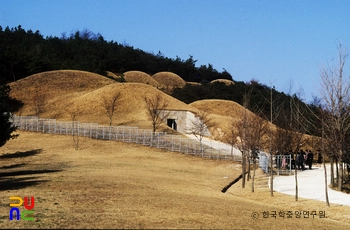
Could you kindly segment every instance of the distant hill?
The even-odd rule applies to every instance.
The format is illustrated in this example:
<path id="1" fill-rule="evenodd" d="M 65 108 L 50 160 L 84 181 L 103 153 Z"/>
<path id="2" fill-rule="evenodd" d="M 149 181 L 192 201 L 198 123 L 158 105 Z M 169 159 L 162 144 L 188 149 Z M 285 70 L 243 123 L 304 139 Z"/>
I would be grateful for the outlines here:
<path id="1" fill-rule="evenodd" d="M 232 80 L 232 76 L 225 70 L 221 71 L 217 71 L 211 64 L 206 65 L 196 66 L 197 61 L 191 55 L 186 59 L 165 57 L 160 51 L 156 54 L 142 50 L 126 44 L 122 44 L 115 41 L 106 41 L 102 35 L 94 33 L 88 30 L 78 31 L 67 36 L 57 37 L 50 36 L 45 38 L 41 35 L 39 31 L 25 30 L 20 26 L 13 28 L 8 27 L 4 28 L 0 27 L 0 76 L 9 82 L 18 80 L 36 73 L 40 73 L 46 71 L 65 69 L 71 69 L 82 70 L 97 73 L 105 76 L 113 74 L 119 75 L 128 71 L 141 71 L 151 76 L 160 72 L 171 72 L 181 77 L 184 81 L 199 82 L 209 82 L 216 79 L 227 79 Z"/>

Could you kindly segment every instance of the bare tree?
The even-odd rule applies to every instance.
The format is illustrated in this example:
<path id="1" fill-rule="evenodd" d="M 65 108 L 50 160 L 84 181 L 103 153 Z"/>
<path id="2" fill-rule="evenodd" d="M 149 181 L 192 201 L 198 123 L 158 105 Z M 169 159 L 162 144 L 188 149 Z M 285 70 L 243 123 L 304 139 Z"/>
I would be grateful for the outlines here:
<path id="1" fill-rule="evenodd" d="M 44 110 L 44 108 L 47 103 L 47 98 L 46 94 L 42 93 L 36 92 L 32 95 L 32 103 L 34 111 L 36 116 L 39 116 Z"/>
<path id="2" fill-rule="evenodd" d="M 224 133 L 224 141 L 225 143 L 230 144 L 231 148 L 231 156 L 233 156 L 233 151 L 237 144 L 239 135 L 237 127 L 237 121 L 234 119 L 232 119 L 232 121 L 228 131 Z"/>
<path id="3" fill-rule="evenodd" d="M 208 112 L 206 111 L 202 111 L 202 110 L 197 113 L 195 119 L 194 118 L 191 122 L 190 133 L 194 135 L 198 140 L 200 143 L 200 147 L 202 155 L 203 157 L 204 151 L 202 141 L 204 137 L 210 135 L 209 128 L 210 128 L 216 125 L 215 124 L 209 116 Z"/>
<path id="4" fill-rule="evenodd" d="M 330 206 L 328 194 L 328 189 L 327 174 L 325 162 L 325 152 L 324 135 L 324 126 L 323 117 L 324 117 L 322 113 L 322 137 L 321 141 L 322 145 L 320 146 L 322 146 L 321 150 L 322 148 L 323 162 L 322 161 L 324 169 L 325 186 L 325 190 L 326 202 L 328 207 Z"/>
<path id="5" fill-rule="evenodd" d="M 117 108 L 118 101 L 119 101 L 121 97 L 121 93 L 119 91 L 115 91 L 110 94 L 111 95 L 106 95 L 103 97 L 102 106 L 104 107 L 106 115 L 108 116 L 109 120 L 109 126 L 112 126 L 113 119 L 115 112 Z"/>
<path id="6" fill-rule="evenodd" d="M 338 50 L 339 59 L 337 64 L 332 66 L 328 65 L 321 68 L 321 95 L 324 105 L 326 113 L 326 119 L 323 120 L 325 132 L 324 131 L 325 138 L 330 140 L 333 144 L 333 148 L 336 158 L 338 168 L 337 173 L 338 190 L 342 192 L 344 177 L 343 155 L 346 151 L 347 145 L 346 138 L 350 130 L 350 81 L 349 76 L 344 76 L 344 69 L 349 52 L 349 50 L 344 48 L 339 43 Z"/>
<path id="7" fill-rule="evenodd" d="M 267 125 L 267 120 L 266 120 L 255 114 L 248 114 L 248 109 L 245 108 L 242 116 L 241 120 L 237 122 L 233 125 L 238 131 L 239 141 L 236 145 L 238 149 L 242 152 L 242 175 L 247 174 L 247 182 L 251 177 L 252 181 L 252 192 L 254 192 L 254 181 L 255 177 L 256 161 L 257 155 L 259 150 L 265 147 L 265 143 L 262 138 L 266 135 L 268 130 Z M 242 187 L 245 188 L 245 178 L 243 175 L 242 180 Z M 251 169 L 251 162 L 253 165 L 253 176 L 250 175 Z"/>
<path id="8" fill-rule="evenodd" d="M 253 89 L 252 88 L 243 94 L 243 108 L 241 118 L 232 122 L 231 129 L 229 133 L 228 141 L 231 145 L 235 144 L 237 148 L 241 151 L 242 155 L 242 188 L 244 188 L 246 179 L 245 175 L 247 174 L 247 181 L 252 178 L 252 192 L 254 192 L 254 182 L 256 165 L 256 161 L 257 153 L 262 146 L 262 138 L 266 133 L 266 129 L 267 121 L 259 116 L 262 112 L 261 108 L 252 108 L 253 111 L 255 111 L 255 115 L 248 110 L 250 107 L 250 100 Z M 251 171 L 251 163 L 253 163 L 253 178 L 250 173 Z"/>
<path id="9" fill-rule="evenodd" d="M 241 119 L 241 120 L 238 121 L 236 126 L 237 126 L 239 137 L 239 143 L 237 146 L 240 151 L 241 151 L 242 155 L 242 188 L 245 188 L 246 176 L 245 177 L 247 169 L 246 171 L 247 158 L 249 159 L 248 155 L 247 157 L 249 151 L 248 149 L 247 140 L 248 124 L 247 109 L 245 106 L 243 112 Z"/>
<path id="10" fill-rule="evenodd" d="M 168 102 L 160 92 L 159 92 L 154 95 L 150 96 L 144 96 L 144 100 L 146 104 L 147 112 L 150 118 L 151 118 L 153 131 L 155 133 L 158 128 L 164 121 L 169 115 L 169 112 L 165 110 L 168 106 Z"/>
<path id="11" fill-rule="evenodd" d="M 270 115 L 268 118 L 266 115 L 265 119 L 269 121 L 269 125 L 266 125 L 268 131 L 269 143 L 269 154 L 270 154 L 269 158 L 270 162 L 269 161 L 270 167 L 270 181 L 269 179 L 270 193 L 272 197 L 273 195 L 273 172 L 274 174 L 273 165 L 273 157 L 274 153 L 276 150 L 274 144 L 276 134 L 276 130 L 274 126 L 273 125 L 274 121 L 278 118 L 283 106 L 282 103 L 276 103 L 278 102 L 277 98 L 273 98 L 273 92 L 275 91 L 275 87 L 274 86 L 270 88 L 269 93 L 270 94 L 269 98 L 266 97 L 262 94 L 260 94 L 269 105 L 270 103 Z"/>
<path id="12" fill-rule="evenodd" d="M 270 98 L 268 99 L 264 98 L 269 102 L 270 106 L 270 117 L 268 118 L 270 122 L 269 129 L 269 142 L 270 162 L 270 193 L 272 197 L 273 195 L 273 176 L 274 172 L 273 167 L 273 157 L 275 150 L 273 143 L 275 138 L 276 133 L 274 127 L 273 128 L 273 123 L 278 117 L 281 111 L 282 105 L 277 105 L 276 102 L 277 100 L 275 99 L 274 101 L 273 92 L 275 89 L 274 85 L 273 87 L 270 88 Z"/>
<path id="13" fill-rule="evenodd" d="M 250 158 L 253 164 L 252 189 L 251 191 L 254 192 L 254 185 L 256 165 L 256 161 L 257 155 L 259 150 L 265 147 L 266 143 L 263 141 L 263 137 L 266 135 L 268 130 L 267 127 L 268 122 L 264 119 L 259 116 L 253 116 L 255 117 L 250 117 L 249 126 L 249 127 L 246 138 L 247 138 L 247 146 L 250 152 Z M 248 169 L 250 172 L 250 163 Z"/>
<path id="14" fill-rule="evenodd" d="M 78 120 L 80 116 L 84 114 L 82 110 L 78 104 L 72 103 L 68 108 L 68 112 L 70 116 L 72 123 L 72 129 L 73 127 L 72 134 L 73 142 L 75 150 L 78 150 L 79 148 L 79 122 Z"/>
<path id="15" fill-rule="evenodd" d="M 305 145 L 304 140 L 305 133 L 308 132 L 308 129 L 310 121 L 307 119 L 307 115 L 308 110 L 304 103 L 300 99 L 300 90 L 299 93 L 290 96 L 290 102 L 289 117 L 286 117 L 288 131 L 285 131 L 289 134 L 284 134 L 287 140 L 287 143 L 281 151 L 285 151 L 292 150 L 291 152 L 297 154 L 299 151 L 301 146 Z M 295 200 L 298 201 L 298 174 L 296 164 L 294 165 L 295 183 Z M 295 160 L 294 162 L 296 162 L 296 158 Z"/>
<path id="16" fill-rule="evenodd" d="M 326 112 L 323 105 L 321 104 L 321 100 L 318 98 L 314 97 L 312 102 L 310 106 L 309 104 L 307 107 L 311 116 L 309 118 L 309 122 L 311 125 L 312 133 L 316 134 L 319 137 L 316 140 L 315 146 L 319 149 L 319 154 L 321 154 L 323 160 L 322 162 L 324 170 L 325 192 L 326 202 L 327 206 L 330 206 L 328 194 L 327 169 L 326 171 L 325 159 L 326 153 L 327 152 L 331 152 L 330 149 L 331 149 L 333 145 L 330 140 L 325 138 L 325 132 L 324 123 L 325 125 Z M 334 178 L 333 173 L 333 166 L 331 162 L 331 181 L 332 185 L 334 182 L 332 179 Z M 329 154 L 328 155 L 331 159 L 334 157 Z"/>

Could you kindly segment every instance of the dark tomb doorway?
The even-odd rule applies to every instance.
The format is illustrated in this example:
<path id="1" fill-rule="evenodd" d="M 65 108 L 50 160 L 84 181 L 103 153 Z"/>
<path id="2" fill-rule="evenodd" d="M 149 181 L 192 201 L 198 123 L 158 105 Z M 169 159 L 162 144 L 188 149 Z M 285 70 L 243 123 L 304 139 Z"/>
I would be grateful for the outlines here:
<path id="1" fill-rule="evenodd" d="M 177 130 L 177 124 L 175 119 L 167 119 L 167 125 L 172 128 L 172 129 Z"/>

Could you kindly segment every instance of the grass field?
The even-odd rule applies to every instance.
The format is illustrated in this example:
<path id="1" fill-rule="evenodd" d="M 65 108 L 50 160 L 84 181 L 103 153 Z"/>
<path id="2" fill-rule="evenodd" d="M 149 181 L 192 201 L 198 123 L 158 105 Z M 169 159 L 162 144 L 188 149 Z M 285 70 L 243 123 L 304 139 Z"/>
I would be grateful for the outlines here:
<path id="1" fill-rule="evenodd" d="M 338 205 L 326 206 L 325 202 L 301 199 L 296 203 L 294 197 L 277 193 L 271 198 L 266 175 L 257 169 L 255 192 L 251 193 L 251 180 L 242 189 L 240 181 L 232 186 L 225 194 L 220 191 L 241 174 L 241 166 L 237 162 L 213 160 L 161 150 L 139 145 L 97 140 L 79 137 L 79 150 L 74 150 L 73 137 L 24 132 L 19 132 L 20 136 L 0 148 L 0 228 L 158 228 L 255 229 L 350 229 L 350 207 Z M 151 123 L 147 116 L 144 96 L 161 92 L 146 79 L 156 80 L 149 76 L 135 75 L 133 79 L 143 83 L 117 83 L 113 80 L 103 76 L 82 71 L 66 70 L 45 72 L 11 83 L 11 96 L 23 102 L 23 106 L 17 115 L 34 115 L 35 98 L 42 98 L 42 110 L 39 117 L 63 120 L 71 120 L 67 110 L 77 104 L 82 114 L 77 118 L 81 122 L 96 122 L 103 125 L 109 122 L 102 105 L 103 97 L 119 90 L 121 95 L 113 125 L 128 125 L 151 129 Z M 233 118 L 239 117 L 242 109 L 237 103 L 219 100 L 204 100 L 188 105 L 162 92 L 169 105 L 169 109 L 197 112 L 206 109 L 217 124 L 213 131 L 225 131 L 225 127 L 229 126 Z M 9 221 L 10 196 L 35 196 L 34 221 Z M 326 218 L 313 217 L 305 218 L 296 218 L 295 211 L 326 211 Z M 267 212 L 293 212 L 292 218 L 264 216 Z M 159 131 L 167 131 L 171 129 L 165 125 Z"/>
<path id="2" fill-rule="evenodd" d="M 224 194 L 220 190 L 240 174 L 240 165 L 236 163 L 206 159 L 175 153 L 138 145 L 84 138 L 80 138 L 80 150 L 74 150 L 72 137 L 24 132 L 19 132 L 20 136 L 0 148 L 0 201 L 0 228 L 168 228 L 255 229 L 350 229 L 350 207 L 334 205 L 328 208 L 324 202 L 302 199 L 295 203 L 294 197 L 276 193 L 271 198 L 267 185 L 267 178 L 258 169 L 255 193 L 251 192 L 249 181 L 243 190 L 239 181 Z M 9 221 L 9 196 L 35 196 L 34 221 Z M 312 217 L 306 218 L 290 218 L 274 217 L 263 218 L 263 212 L 282 211 L 314 211 L 325 211 L 327 218 Z M 252 215 L 260 214 L 257 219 L 252 219 Z"/>

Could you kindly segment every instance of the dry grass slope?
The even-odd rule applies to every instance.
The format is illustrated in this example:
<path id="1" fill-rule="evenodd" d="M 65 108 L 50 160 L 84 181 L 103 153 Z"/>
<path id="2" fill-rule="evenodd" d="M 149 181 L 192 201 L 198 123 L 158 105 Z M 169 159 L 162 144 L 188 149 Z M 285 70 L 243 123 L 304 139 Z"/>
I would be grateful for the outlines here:
<path id="1" fill-rule="evenodd" d="M 211 99 L 206 100 L 200 100 L 189 104 L 190 106 L 200 110 L 208 112 L 211 116 L 212 119 L 215 124 L 215 126 L 210 130 L 214 138 L 214 139 L 224 141 L 225 133 L 229 133 L 234 120 L 237 121 L 242 117 L 244 112 L 244 108 L 236 102 L 225 100 Z M 247 111 L 248 116 L 256 116 L 253 112 Z"/>
<path id="2" fill-rule="evenodd" d="M 237 103 L 232 101 L 225 100 L 211 99 L 206 100 L 202 100 L 196 101 L 188 105 L 199 110 L 206 111 L 211 115 L 212 119 L 216 125 L 210 130 L 212 134 L 214 139 L 218 140 L 225 141 L 225 134 L 230 132 L 231 127 L 233 121 L 237 122 L 243 117 L 244 113 L 244 107 Z M 312 139 L 313 140 L 311 136 L 304 134 L 303 137 L 304 145 L 303 143 L 303 148 L 308 149 L 313 149 Z M 251 111 L 247 110 L 246 112 L 248 117 L 254 120 L 259 117 Z M 274 129 L 278 128 L 269 122 L 268 122 L 270 126 Z M 266 142 L 268 139 L 268 135 L 263 138 Z"/>
<path id="3" fill-rule="evenodd" d="M 211 81 L 211 83 L 220 82 L 225 83 L 225 85 L 234 85 L 234 82 L 230 80 L 226 79 L 218 79 Z"/>
<path id="4" fill-rule="evenodd" d="M 140 128 L 151 128 L 151 123 L 146 113 L 146 106 L 143 97 L 161 93 L 168 102 L 168 108 L 175 110 L 187 110 L 195 112 L 198 110 L 162 92 L 156 88 L 146 84 L 138 83 L 119 83 L 100 75 L 79 71 L 52 71 L 34 75 L 13 83 L 11 83 L 11 96 L 23 102 L 24 106 L 18 114 L 21 115 L 35 115 L 33 99 L 29 96 L 33 94 L 44 95 L 45 101 L 42 111 L 39 115 L 44 118 L 54 118 L 60 120 L 71 120 L 70 111 L 76 107 L 81 113 L 77 119 L 82 122 L 90 122 L 108 125 L 108 117 L 105 113 L 105 109 L 103 105 L 103 98 L 117 91 L 121 93 L 121 97 L 117 104 L 117 110 L 114 119 L 113 125 L 126 125 L 137 126 Z M 169 130 L 165 125 L 160 128 L 164 131 Z"/>
<path id="5" fill-rule="evenodd" d="M 107 76 L 113 78 L 117 80 L 121 79 L 121 77 L 113 73 L 114 72 L 107 71 Z"/>
<path id="6" fill-rule="evenodd" d="M 10 96 L 24 102 L 24 107 L 19 112 L 20 115 L 35 115 L 33 108 L 35 100 L 40 100 L 41 104 L 45 104 L 45 116 L 54 118 L 57 115 L 55 109 L 63 102 L 68 102 L 75 97 L 107 85 L 115 83 L 115 81 L 94 73 L 84 71 L 70 70 L 60 70 L 56 71 L 50 71 L 32 75 L 18 81 L 10 83 L 11 91 Z"/>
<path id="7" fill-rule="evenodd" d="M 11 89 L 16 92 L 25 91 L 25 93 L 33 93 L 39 90 L 44 91 L 48 94 L 65 93 L 73 93 L 90 91 L 115 82 L 101 75 L 89 72 L 84 71 L 72 70 L 59 70 L 55 71 L 51 71 L 35 74 L 22 79 L 15 82 L 10 83 Z"/>
<path id="8" fill-rule="evenodd" d="M 240 118 L 244 112 L 244 108 L 239 104 L 235 102 L 227 100 L 212 99 L 209 99 L 205 100 L 201 100 L 188 104 L 191 106 L 196 108 L 200 110 L 206 110 L 207 112 L 223 116 L 228 116 L 234 118 Z M 254 114 L 249 111 L 249 115 L 254 115 Z"/>
<path id="9" fill-rule="evenodd" d="M 130 228 L 134 229 L 145 228 L 157 229 L 161 228 L 224 229 L 350 229 L 350 207 L 335 205 L 329 207 L 323 202 L 301 199 L 295 203 L 294 197 L 276 193 L 274 197 L 270 196 L 267 186 L 260 183 L 260 177 L 266 184 L 266 179 L 257 172 L 257 188 L 253 194 L 250 190 L 250 181 L 245 189 L 240 188 L 240 183 L 236 183 L 225 193 L 221 193 L 221 189 L 240 174 L 240 166 L 236 163 L 205 159 L 177 153 L 173 153 L 134 144 L 130 144 L 81 138 L 79 151 L 74 150 L 71 137 L 36 133 L 20 132 L 19 138 L 10 141 L 0 149 L 1 164 L 0 191 L 0 199 L 7 202 L 0 206 L 0 228 Z M 8 213 L 9 209 L 8 201 L 10 196 L 35 196 L 34 221 L 9 221 Z M 328 218 L 290 218 L 274 217 L 263 218 L 263 212 L 288 211 L 325 211 Z M 253 213 L 259 214 L 258 220 L 251 217 Z"/>
<path id="10" fill-rule="evenodd" d="M 195 82 L 186 82 L 186 84 L 193 85 L 201 85 L 201 83 Z"/>
<path id="11" fill-rule="evenodd" d="M 158 82 L 149 75 L 141 71 L 128 71 L 124 73 L 124 79 L 128 82 L 134 82 L 139 83 L 148 84 L 155 87 L 159 87 L 160 85 Z"/>
<path id="12" fill-rule="evenodd" d="M 241 188 L 240 183 L 236 183 L 224 194 L 220 190 L 241 173 L 239 163 L 205 159 L 161 150 L 133 144 L 96 140 L 81 137 L 78 151 L 74 150 L 72 137 L 36 133 L 20 132 L 20 136 L 0 148 L 0 199 L 7 202 L 10 196 L 35 196 L 35 221 L 8 221 L 9 203 L 0 204 L 0 228 L 177 228 L 258 229 L 350 229 L 350 207 L 334 205 L 328 208 L 324 202 L 301 199 L 295 203 L 294 197 L 276 193 L 274 197 L 270 196 L 265 177 L 261 171 L 257 171 L 256 190 L 251 194 L 249 181 L 245 189 Z M 102 76 L 82 71 L 52 71 L 31 76 L 11 84 L 11 96 L 26 102 L 20 115 L 33 115 L 31 93 L 46 95 L 47 99 L 41 117 L 51 117 L 63 120 L 70 120 L 68 110 L 73 106 L 78 106 L 82 113 L 78 119 L 83 122 L 108 123 L 108 117 L 104 115 L 104 109 L 101 103 L 103 97 L 117 91 L 122 92 L 114 125 L 119 124 L 135 125 L 144 128 L 149 128 L 151 123 L 147 120 L 143 96 L 162 92 L 150 85 L 138 83 L 116 83 L 112 80 Z M 169 109 L 195 111 L 207 109 L 222 128 L 234 117 L 239 116 L 242 109 L 237 103 L 219 100 L 207 100 L 195 102 L 188 105 L 163 93 L 169 104 Z M 288 211 L 326 211 L 327 218 L 300 218 L 262 218 L 263 212 Z M 259 218 L 254 220 L 251 213 L 259 213 Z"/>
<path id="13" fill-rule="evenodd" d="M 81 108 L 85 115 L 81 119 L 86 122 L 96 122 L 104 125 L 108 120 L 106 115 L 104 113 L 104 108 L 100 105 L 104 95 L 108 95 L 112 92 L 117 91 L 122 94 L 117 106 L 117 114 L 115 118 L 115 125 L 128 125 L 137 126 L 140 128 L 151 128 L 151 124 L 147 112 L 146 105 L 144 101 L 144 96 L 151 97 L 157 93 L 161 93 L 168 103 L 168 109 L 177 110 L 186 110 L 195 111 L 197 110 L 149 85 L 138 83 L 116 83 L 101 88 L 78 97 L 73 100 L 75 104 L 81 105 Z M 162 126 L 162 130 L 168 127 Z"/>
<path id="14" fill-rule="evenodd" d="M 159 83 L 164 87 L 168 87 L 173 88 L 177 87 L 182 88 L 186 83 L 181 77 L 174 73 L 170 72 L 161 72 L 154 74 L 152 77 Z"/>

